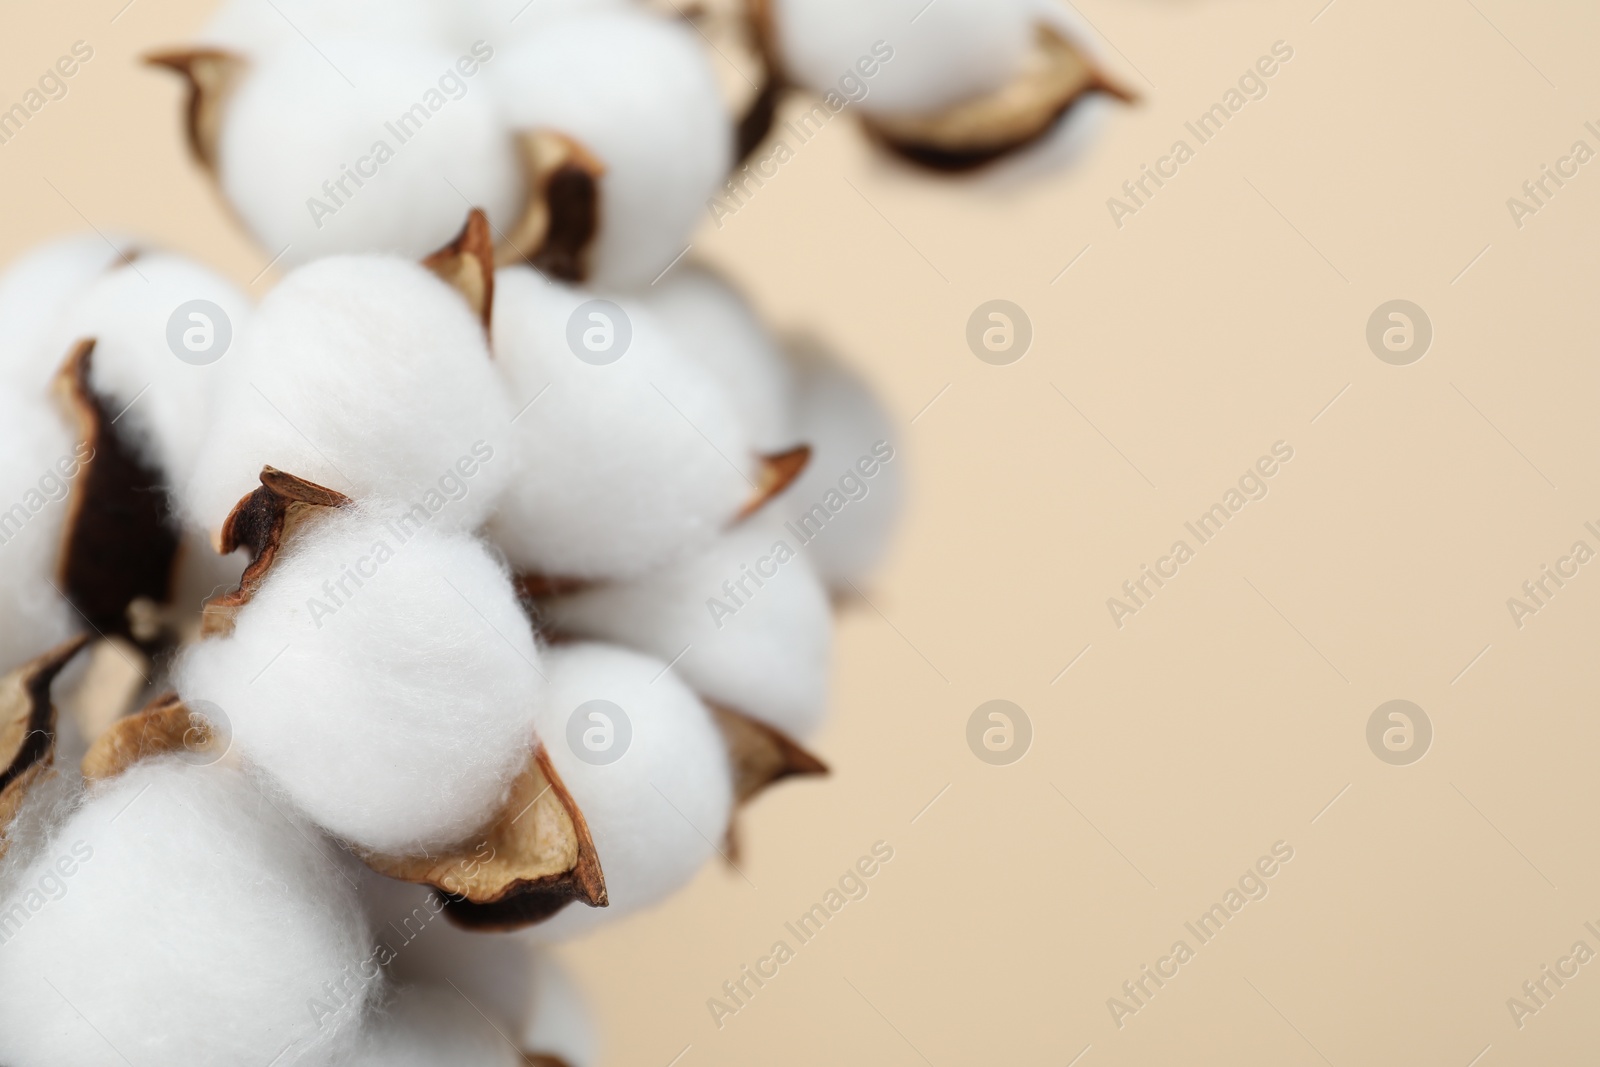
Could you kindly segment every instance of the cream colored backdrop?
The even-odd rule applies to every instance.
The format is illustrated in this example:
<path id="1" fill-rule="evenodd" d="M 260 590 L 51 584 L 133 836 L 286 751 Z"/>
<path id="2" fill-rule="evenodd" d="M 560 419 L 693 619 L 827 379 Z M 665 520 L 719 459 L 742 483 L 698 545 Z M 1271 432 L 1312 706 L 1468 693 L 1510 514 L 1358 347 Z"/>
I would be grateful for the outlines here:
<path id="1" fill-rule="evenodd" d="M 1600 787 L 1596 778 L 1600 562 L 1584 565 L 1518 626 L 1506 601 L 1600 527 L 1596 269 L 1600 162 L 1582 166 L 1518 227 L 1506 202 L 1600 128 L 1599 12 L 1578 2 L 1307 0 L 1276 3 L 1083 0 L 1113 67 L 1145 102 L 1118 110 L 1085 162 L 1065 176 L 1013 193 L 935 181 L 881 163 L 845 120 L 833 123 L 737 214 L 703 230 L 694 252 L 735 269 L 775 325 L 815 329 L 866 368 L 901 421 L 914 492 L 893 560 L 842 615 L 833 718 L 817 746 L 836 774 L 770 794 L 747 817 L 744 874 L 713 868 L 670 905 L 568 949 L 607 1031 L 609 1065 L 1027 1064 L 1566 1065 L 1591 1061 L 1600 1025 L 1600 963 L 1560 963 L 1580 940 L 1600 952 Z M 7 105 L 79 39 L 95 56 L 0 154 L 4 254 L 85 224 L 138 231 L 218 263 L 259 294 L 273 279 L 184 154 L 174 80 L 136 65 L 140 51 L 184 39 L 208 5 L 188 0 L 12 5 L 0 43 Z M 1106 203 L 1176 140 L 1279 40 L 1294 57 L 1119 228 Z M 1035 333 L 1025 358 L 1004 367 L 979 361 L 964 338 L 973 309 L 997 297 L 1023 307 Z M 1431 348 L 1409 366 L 1380 361 L 1365 340 L 1369 316 L 1392 299 L 1412 300 L 1433 324 Z M 998 698 L 1022 707 L 1034 734 L 1022 760 L 994 767 L 968 749 L 967 724 L 978 705 Z M 1432 725 L 1431 748 L 1409 766 L 1381 760 L 1366 738 L 1373 710 L 1394 698 L 1415 702 Z M 895 857 L 805 946 L 784 930 L 880 840 Z M 1209 544 L 1184 530 L 1280 441 L 1294 453 Z M 1183 925 L 1195 921 L 1280 841 L 1294 854 L 1206 944 Z M 782 937 L 797 954 L 719 1029 L 706 1003 Z M 1196 551 L 1119 629 L 1106 602 L 1183 537 Z M 1547 965 L 1578 972 L 1517 1020 L 1506 1004 Z M 1136 1002 L 1123 991 L 1181 939 L 1194 955 Z"/>

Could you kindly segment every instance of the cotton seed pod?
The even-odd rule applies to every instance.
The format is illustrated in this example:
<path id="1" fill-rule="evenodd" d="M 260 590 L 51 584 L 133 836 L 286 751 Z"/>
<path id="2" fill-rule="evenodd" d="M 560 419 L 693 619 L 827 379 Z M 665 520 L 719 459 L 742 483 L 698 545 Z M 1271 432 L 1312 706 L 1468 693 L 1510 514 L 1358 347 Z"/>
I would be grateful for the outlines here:
<path id="1" fill-rule="evenodd" d="M 349 1061 L 350 1067 L 436 1067 L 444 1063 L 456 1067 L 525 1067 L 526 1059 L 507 1043 L 506 1037 L 460 992 L 443 983 L 400 986 L 388 1002 L 375 1007 L 367 1021 L 359 1052 Z"/>
<path id="2" fill-rule="evenodd" d="M 981 166 L 1043 140 L 1084 99 L 1098 92 L 1127 100 L 1133 97 L 1104 74 L 1051 0 L 958 0 L 931 6 L 909 22 L 903 5 L 891 0 L 754 0 L 755 19 L 766 31 L 769 50 L 788 77 L 827 98 L 830 108 L 856 107 L 866 118 L 868 129 L 883 143 L 911 161 L 939 170 L 963 170 Z"/>
<path id="3" fill-rule="evenodd" d="M 741 712 L 802 740 L 814 734 L 825 712 L 832 625 L 828 594 L 804 557 L 804 547 L 795 534 L 764 517 L 728 531 L 704 551 L 628 582 L 605 583 L 544 604 L 546 623 L 558 633 L 617 642 L 674 663 L 674 671 L 703 698 Z"/>
<path id="4" fill-rule="evenodd" d="M 76 473 L 81 460 L 75 440 L 51 404 L 0 385 L 0 452 L 6 459 L 0 466 L 0 671 L 18 666 L 66 639 L 82 622 L 60 590 L 59 565 L 70 509 L 67 497 L 72 490 L 64 473 Z"/>
<path id="5" fill-rule="evenodd" d="M 645 306 L 657 316 L 679 347 L 717 377 L 732 400 L 753 446 L 765 453 L 776 453 L 799 442 L 792 415 L 794 372 L 781 349 L 741 293 L 719 275 L 703 266 L 682 264 L 642 295 Z"/>
<path id="6" fill-rule="evenodd" d="M 246 294 L 216 272 L 184 257 L 166 253 L 145 253 L 135 263 L 115 266 L 99 275 L 68 306 L 54 328 L 56 363 L 82 338 L 96 341 L 88 383 L 91 390 L 116 416 L 119 437 L 144 466 L 161 472 L 168 487 L 188 481 L 198 454 L 233 335 L 246 327 L 252 304 Z"/>
<path id="7" fill-rule="evenodd" d="M 240 754 L 282 788 L 297 808 L 320 826 L 364 850 L 409 854 L 459 843 L 491 821 L 530 755 L 535 714 L 544 697 L 536 644 L 508 576 L 479 540 L 429 527 L 402 511 L 367 508 L 329 508 L 301 523 L 233 617 L 231 632 L 188 648 L 174 674 L 179 696 L 187 703 L 207 702 L 225 710 Z"/>
<path id="8" fill-rule="evenodd" d="M 575 900 L 599 908 L 607 903 L 605 884 L 584 817 L 554 769 L 543 745 L 534 745 L 506 789 L 503 806 L 461 844 L 412 855 L 366 851 L 361 857 L 372 869 L 394 879 L 431 886 L 447 896 L 445 907 L 453 921 L 478 928 L 511 929 L 541 921 Z M 237 508 L 223 529 L 222 546 L 225 551 L 245 550 L 251 558 L 237 591 L 216 599 L 207 608 L 204 631 L 215 636 L 233 633 L 241 613 L 250 605 L 294 542 L 332 511 L 352 505 L 343 495 L 270 468 L 261 473 L 261 486 Z M 194 714 L 175 695 L 120 723 L 99 740 L 85 759 L 85 775 L 103 778 L 147 753 L 192 745 L 190 735 L 179 732 Z M 480 755 L 489 760 L 503 757 L 497 749 Z M 440 729 L 430 718 L 423 729 Z M 214 745 L 215 739 L 202 734 L 201 741 Z"/>
<path id="9" fill-rule="evenodd" d="M 866 578 L 884 557 L 902 507 L 907 476 L 901 433 L 868 384 L 814 339 L 794 336 L 786 344 L 797 371 L 796 420 L 800 434 L 813 444 L 813 459 L 804 472 L 771 506 L 769 513 L 805 535 L 805 554 L 830 588 L 843 593 Z"/>
<path id="10" fill-rule="evenodd" d="M 600 302 L 597 294 L 544 280 L 525 266 L 499 270 L 493 336 L 495 355 L 519 412 L 513 427 L 513 445 L 523 471 L 506 493 L 490 532 L 517 570 L 577 580 L 636 575 L 710 542 L 758 490 L 759 463 L 732 402 L 713 376 L 682 354 L 656 319 L 634 301 Z"/>
<path id="11" fill-rule="evenodd" d="M 341 1064 L 354 1046 L 364 1005 L 382 988 L 379 971 L 362 969 L 368 953 L 359 902 L 311 828 L 273 804 L 241 770 L 225 765 L 200 766 L 172 757 L 142 762 L 91 790 L 28 868 L 16 872 L 0 973 L 0 1059 L 17 1067 L 63 1063 L 125 1067 L 128 1062 L 245 1065 L 276 1057 L 279 1064 Z"/>
<path id="12" fill-rule="evenodd" d="M 0 376 L 28 396 L 44 395 L 68 350 L 58 336 L 57 324 L 69 305 L 102 274 L 137 257 L 136 243 L 125 235 L 90 233 L 56 239 L 37 247 L 15 261 L 0 277 L 0 336 L 6 340 L 0 347 Z"/>
<path id="13" fill-rule="evenodd" d="M 614 646 L 580 643 L 551 647 L 544 663 L 551 684 L 538 724 L 553 763 L 585 815 L 605 871 L 611 905 L 607 912 L 568 908 L 533 931 L 540 940 L 578 935 L 609 919 L 650 907 L 683 886 L 716 852 L 712 843 L 726 830 L 733 810 L 733 784 L 727 750 L 712 716 L 696 696 L 659 660 Z"/>
<path id="14" fill-rule="evenodd" d="M 204 82 L 190 108 L 194 152 L 213 169 L 225 197 L 269 255 L 290 266 L 345 252 L 383 252 L 416 257 L 446 242 L 459 226 L 462 202 L 481 205 L 499 229 L 508 230 L 517 220 L 523 197 L 523 179 L 483 65 L 498 62 L 493 45 L 481 42 L 465 53 L 392 40 L 348 38 L 327 44 L 327 57 L 297 41 L 263 51 L 246 62 L 229 64 L 202 55 Z M 196 61 L 191 53 L 172 53 L 154 60 L 192 73 Z"/>
<path id="15" fill-rule="evenodd" d="M 497 495 L 513 477 L 511 457 L 501 448 L 512 414 L 486 345 L 479 310 L 422 265 L 377 255 L 328 258 L 293 271 L 262 301 L 228 361 L 231 367 L 194 476 L 182 496 L 190 519 L 213 531 L 243 495 L 254 490 L 263 465 L 288 469 L 360 500 L 385 500 L 429 513 L 433 526 L 472 530 L 490 513 Z"/>
<path id="16" fill-rule="evenodd" d="M 731 165 L 734 129 L 699 38 L 688 28 L 647 13 L 619 10 L 557 20 L 506 49 L 489 70 L 499 88 L 508 125 L 523 136 L 524 151 L 547 156 L 550 149 L 531 139 L 555 134 L 578 147 L 598 195 L 592 197 L 593 233 L 557 242 L 560 257 L 540 256 L 549 226 L 529 218 L 509 236 L 513 251 L 558 276 L 606 287 L 647 286 L 686 249 L 692 232 Z M 557 216 L 571 213 L 569 205 L 556 203 Z"/>

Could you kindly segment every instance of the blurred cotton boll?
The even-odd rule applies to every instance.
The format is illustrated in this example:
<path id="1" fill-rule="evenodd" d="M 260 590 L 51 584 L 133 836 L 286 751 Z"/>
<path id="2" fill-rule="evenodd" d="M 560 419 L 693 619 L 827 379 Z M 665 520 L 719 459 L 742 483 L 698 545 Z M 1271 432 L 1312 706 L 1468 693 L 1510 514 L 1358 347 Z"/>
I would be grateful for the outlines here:
<path id="1" fill-rule="evenodd" d="M 724 180 L 732 164 L 733 126 L 701 40 L 689 28 L 648 13 L 618 11 L 556 21 L 498 55 L 489 72 L 501 90 L 507 122 L 517 131 L 551 131 L 575 140 L 603 164 L 597 236 L 588 257 L 588 282 L 603 287 L 647 286 L 684 251 L 711 198 Z"/>
<path id="2" fill-rule="evenodd" d="M 801 740 L 815 732 L 825 711 L 832 628 L 827 592 L 803 556 L 798 538 L 774 522 L 759 517 L 720 537 L 708 550 L 627 583 L 608 583 L 549 603 L 548 620 L 560 632 L 617 642 L 675 662 L 673 670 L 703 697 L 763 721 Z"/>
<path id="3" fill-rule="evenodd" d="M 73 485 L 89 449 L 81 448 L 51 405 L 0 384 L 0 479 L 0 673 L 16 668 L 65 640 L 79 626 L 78 616 L 51 580 L 57 572 Z"/>
<path id="4" fill-rule="evenodd" d="M 224 0 L 198 37 L 198 42 L 209 47 L 223 48 L 244 55 L 259 54 L 282 44 L 316 54 L 311 43 L 358 36 L 426 44 L 441 40 L 449 24 L 444 5 L 435 0 Z"/>
<path id="5" fill-rule="evenodd" d="M 357 1043 L 363 1009 L 382 989 L 381 970 L 371 963 L 360 906 L 330 847 L 317 841 L 316 832 L 274 806 L 242 771 L 222 765 L 199 767 L 168 758 L 145 761 L 100 786 L 58 828 L 26 869 L 15 872 L 7 890 L 37 899 L 23 922 L 8 927 L 0 958 L 0 1060 L 14 1067 L 125 1067 L 129 1062 L 257 1067 L 275 1056 L 279 1064 L 338 1065 Z"/>
<path id="6" fill-rule="evenodd" d="M 331 257 L 291 272 L 263 301 L 228 359 L 227 384 L 218 399 L 195 474 L 181 495 L 190 520 L 203 529 L 217 530 L 241 497 L 257 488 L 262 467 L 270 465 L 362 500 L 384 500 L 425 510 L 432 525 L 471 530 L 484 520 L 514 472 L 504 444 L 512 416 L 479 321 L 459 294 L 416 263 L 384 257 Z"/>
<path id="7" fill-rule="evenodd" d="M 51 381 L 69 354 L 59 336 L 58 323 L 68 306 L 100 276 L 124 263 L 135 247 L 130 237 L 91 233 L 57 239 L 37 247 L 13 262 L 0 277 L 0 375 L 30 396 L 44 397 Z"/>
<path id="8" fill-rule="evenodd" d="M 102 273 L 72 302 L 54 328 L 55 348 L 66 352 L 77 340 L 94 339 L 89 378 L 90 388 L 117 420 L 116 432 L 142 462 L 163 474 L 169 488 L 185 484 L 192 475 L 218 388 L 228 369 L 224 363 L 234 335 L 245 328 L 252 307 L 249 298 L 236 286 L 207 267 L 175 254 L 155 253 Z"/>
<path id="9" fill-rule="evenodd" d="M 610 905 L 602 910 L 568 906 L 528 935 L 543 940 L 574 936 L 661 901 L 685 885 L 716 851 L 712 843 L 726 834 L 733 803 L 729 755 L 723 738 L 705 705 L 659 660 L 613 646 L 582 643 L 552 647 L 545 660 L 551 686 L 538 723 L 552 762 L 587 821 L 604 872 Z M 594 748 L 584 734 L 590 729 L 606 732 Z"/>
<path id="10" fill-rule="evenodd" d="M 330 510 L 303 525 L 281 554 L 228 636 L 205 640 L 187 650 L 176 671 L 176 687 L 184 700 L 212 702 L 230 716 L 235 746 L 306 814 L 325 829 L 363 849 L 405 855 L 458 843 L 491 821 L 530 754 L 535 716 L 546 698 L 533 633 L 505 572 L 477 539 L 424 527 L 398 511 Z"/>
<path id="11" fill-rule="evenodd" d="M 543 32 L 552 22 L 577 15 L 636 9 L 636 0 L 456 0 L 447 4 L 448 32 L 452 41 L 464 48 L 477 40 L 484 40 L 495 46 L 510 45 Z"/>
<path id="12" fill-rule="evenodd" d="M 916 114 L 936 111 L 994 91 L 1006 85 L 1022 66 L 1033 41 L 1036 0 L 880 0 L 773 0 L 777 44 L 788 72 L 813 92 L 854 96 L 841 79 L 868 87 L 856 105 L 869 114 Z M 863 60 L 874 73 L 866 76 Z"/>
<path id="13" fill-rule="evenodd" d="M 325 56 L 297 41 L 268 50 L 254 59 L 227 104 L 218 149 L 217 171 L 224 193 L 267 253 L 289 266 L 340 252 L 387 252 L 419 258 L 452 239 L 468 206 L 480 206 L 499 229 L 512 227 L 521 209 L 522 176 L 484 67 L 504 62 L 486 42 L 465 53 L 382 39 L 347 39 L 328 43 Z"/>
<path id="14" fill-rule="evenodd" d="M 349 1067 L 521 1067 L 527 1062 L 487 1018 L 459 991 L 446 984 L 401 986 L 390 1001 L 375 1008 L 368 1021 L 360 1052 L 348 1061 Z"/>
<path id="15" fill-rule="evenodd" d="M 734 405 L 715 377 L 680 351 L 660 323 L 635 301 L 610 302 L 590 291 L 549 282 L 525 267 L 498 271 L 494 329 L 495 364 L 504 372 L 515 407 L 514 444 L 521 469 L 490 529 L 516 569 L 574 579 L 634 576 L 709 543 L 754 493 L 756 457 Z M 584 339 L 592 330 L 604 334 L 609 349 L 590 352 Z"/>
<path id="16" fill-rule="evenodd" d="M 753 445 L 762 452 L 778 452 L 798 442 L 792 415 L 794 373 L 778 344 L 740 292 L 720 276 L 705 267 L 682 264 L 642 295 L 646 306 L 657 315 L 680 348 L 714 374 L 729 393 Z"/>

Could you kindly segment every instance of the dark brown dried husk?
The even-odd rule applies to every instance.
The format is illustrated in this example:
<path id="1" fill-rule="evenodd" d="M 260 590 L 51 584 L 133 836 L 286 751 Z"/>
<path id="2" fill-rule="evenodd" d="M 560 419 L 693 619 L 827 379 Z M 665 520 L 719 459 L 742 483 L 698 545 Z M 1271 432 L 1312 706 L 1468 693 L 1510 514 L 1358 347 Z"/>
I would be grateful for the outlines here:
<path id="1" fill-rule="evenodd" d="M 600 225 L 601 184 L 605 171 L 604 164 L 575 139 L 554 130 L 522 131 L 516 136 L 528 192 L 522 216 L 497 252 L 497 262 L 504 265 L 526 262 L 552 278 L 582 283 L 589 273 L 588 255 Z"/>
<path id="2" fill-rule="evenodd" d="M 221 49 L 201 48 L 166 50 L 148 54 L 143 58 L 146 64 L 173 70 L 185 79 L 187 90 L 185 129 L 190 150 L 197 162 L 214 175 L 217 164 L 217 148 L 227 102 L 247 68 L 247 61 L 241 56 Z"/>
<path id="3" fill-rule="evenodd" d="M 794 777 L 824 776 L 830 773 L 826 764 L 778 729 L 727 706 L 706 701 L 727 745 L 733 775 L 735 804 L 725 836 L 725 853 L 730 862 L 736 862 L 741 852 L 741 835 L 739 831 L 739 814 L 760 795 L 781 781 Z"/>
<path id="4" fill-rule="evenodd" d="M 422 263 L 463 296 L 480 320 L 487 336 L 491 332 L 494 294 L 495 251 L 487 217 L 482 210 L 472 207 L 462 230 L 452 242 L 424 259 Z"/>
<path id="5" fill-rule="evenodd" d="M 49 690 L 54 680 L 88 642 L 87 636 L 78 636 L 0 677 L 0 858 L 9 848 L 4 831 L 12 822 L 30 790 L 40 781 L 54 773 L 53 767 L 57 716 Z"/>

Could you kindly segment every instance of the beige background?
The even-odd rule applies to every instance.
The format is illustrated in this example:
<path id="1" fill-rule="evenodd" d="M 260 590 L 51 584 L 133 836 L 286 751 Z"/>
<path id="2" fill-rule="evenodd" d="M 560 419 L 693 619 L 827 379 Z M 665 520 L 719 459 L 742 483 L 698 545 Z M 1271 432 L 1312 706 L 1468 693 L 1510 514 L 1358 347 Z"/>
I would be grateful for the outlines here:
<path id="1" fill-rule="evenodd" d="M 774 324 L 814 326 L 866 368 L 902 422 L 915 493 L 893 560 L 842 619 L 833 719 L 817 745 L 837 774 L 769 795 L 747 819 L 746 880 L 714 868 L 667 906 L 569 949 L 608 1035 L 608 1064 L 1018 1064 L 1547 1065 L 1589 1062 L 1600 1025 L 1600 963 L 1591 963 L 1519 1031 L 1505 1001 L 1600 923 L 1600 790 L 1595 774 L 1600 563 L 1589 565 L 1519 631 L 1504 602 L 1599 520 L 1595 275 L 1600 163 L 1591 163 L 1519 232 L 1504 202 L 1600 120 L 1599 13 L 1578 1 L 1435 0 L 1268 3 L 1083 0 L 1114 66 L 1146 101 L 1115 115 L 1089 158 L 1071 173 L 1014 196 L 930 180 L 880 163 L 846 122 L 834 123 L 697 252 L 736 269 Z M 7 104 L 78 38 L 97 50 L 69 90 L 0 151 L 6 255 L 85 222 L 147 233 L 252 280 L 266 259 L 235 230 L 181 148 L 174 82 L 134 65 L 140 50 L 182 39 L 203 17 L 205 2 L 100 0 L 10 8 L 0 44 Z M 1264 500 L 1251 504 L 1121 631 L 1110 622 L 1106 600 L 1279 439 L 1296 449 Z M 737 1016 L 715 1029 L 705 1003 L 878 839 L 893 844 L 896 859 Z M 1119 231 L 1104 202 L 1280 38 L 1296 53 L 1254 102 Z M 1250 905 L 1120 1030 L 1105 1003 L 1175 939 L 1277 840 L 1296 849 L 1264 900 Z M 971 310 L 995 296 L 1020 303 L 1037 329 L 1031 353 L 1008 368 L 980 364 L 963 342 Z M 1379 363 L 1362 337 L 1373 308 L 1399 296 L 1424 306 L 1437 332 L 1429 354 L 1409 368 Z M 1363 737 L 1369 714 L 1392 697 L 1418 702 L 1437 732 L 1427 757 L 1407 768 L 1380 763 Z M 1020 703 L 1036 730 L 1027 758 L 1007 768 L 984 765 L 965 746 L 972 709 L 995 697 Z"/>

